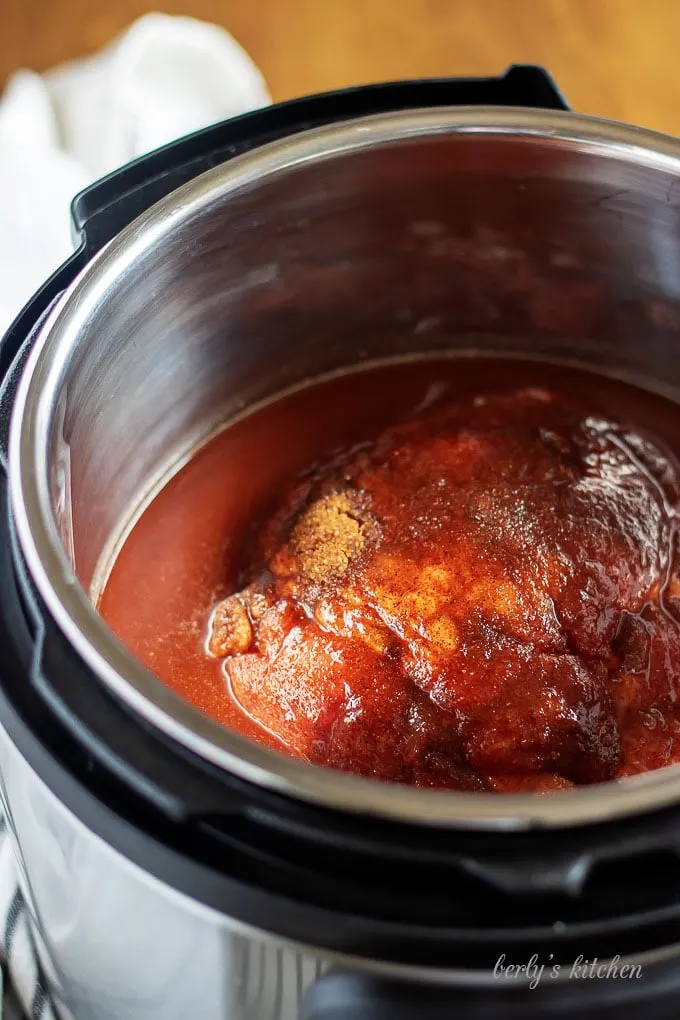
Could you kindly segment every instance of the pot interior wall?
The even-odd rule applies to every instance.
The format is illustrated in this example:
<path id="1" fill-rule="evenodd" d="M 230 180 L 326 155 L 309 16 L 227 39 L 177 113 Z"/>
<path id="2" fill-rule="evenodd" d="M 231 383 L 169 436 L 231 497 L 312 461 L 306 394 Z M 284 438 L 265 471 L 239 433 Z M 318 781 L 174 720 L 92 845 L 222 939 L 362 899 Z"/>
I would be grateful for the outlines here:
<path id="1" fill-rule="evenodd" d="M 416 138 L 306 162 L 216 198 L 191 218 L 178 217 L 161 241 L 132 259 L 96 307 L 66 365 L 51 441 L 52 503 L 81 582 L 91 588 L 113 536 L 121 530 L 135 504 L 168 467 L 220 421 L 282 389 L 313 376 L 360 362 L 436 351 L 518 353 L 582 363 L 633 379 L 672 396 L 680 389 L 680 359 L 676 357 L 680 325 L 680 185 L 668 172 L 604 155 L 601 147 L 483 132 Z"/>

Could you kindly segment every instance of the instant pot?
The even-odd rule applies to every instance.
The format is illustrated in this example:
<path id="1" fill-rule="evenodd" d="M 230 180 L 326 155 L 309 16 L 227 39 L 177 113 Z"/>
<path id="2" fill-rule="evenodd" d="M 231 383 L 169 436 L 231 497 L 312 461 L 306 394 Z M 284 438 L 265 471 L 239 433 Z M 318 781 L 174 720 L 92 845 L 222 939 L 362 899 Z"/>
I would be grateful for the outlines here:
<path id="1" fill-rule="evenodd" d="M 72 205 L 77 250 L 21 313 L 0 347 L 0 759 L 2 794 L 40 961 L 60 1016 L 74 1020 L 487 1020 L 573 1017 L 659 1020 L 680 1018 L 680 772 L 673 768 L 614 783 L 540 796 L 451 793 L 384 785 L 288 759 L 229 732 L 191 708 L 134 660 L 97 615 L 93 600 L 133 513 L 218 423 L 308 377 L 375 361 L 432 354 L 519 355 L 582 365 L 680 400 L 680 141 L 571 113 L 548 75 L 536 67 L 514 67 L 498 79 L 420 81 L 359 88 L 278 105 L 199 132 L 128 166 L 81 194 Z"/>

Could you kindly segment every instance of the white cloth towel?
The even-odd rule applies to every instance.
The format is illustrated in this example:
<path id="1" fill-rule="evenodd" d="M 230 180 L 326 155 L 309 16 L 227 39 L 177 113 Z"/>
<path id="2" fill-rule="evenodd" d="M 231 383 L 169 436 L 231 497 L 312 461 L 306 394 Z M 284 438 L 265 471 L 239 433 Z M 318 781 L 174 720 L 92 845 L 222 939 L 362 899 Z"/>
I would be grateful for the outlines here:
<path id="1" fill-rule="evenodd" d="M 123 35 L 101 53 L 40 75 L 30 71 L 19 71 L 9 80 L 0 104 L 0 337 L 37 287 L 67 257 L 71 249 L 69 203 L 81 188 L 134 158 L 176 138 L 214 122 L 270 104 L 266 83 L 248 55 L 224 29 L 189 18 L 150 13 L 132 25 Z"/>
<path id="2" fill-rule="evenodd" d="M 121 37 L 99 54 L 41 75 L 25 70 L 13 75 L 0 99 L 0 338 L 29 297 L 72 251 L 69 208 L 72 197 L 88 184 L 125 163 L 171 140 L 220 120 L 270 104 L 270 97 L 261 74 L 243 49 L 224 29 L 188 18 L 149 14 L 132 25 Z M 35 956 L 24 902 L 4 821 L 0 816 L 0 958 L 9 971 L 18 1001 L 31 1020 L 53 1020 L 54 1014 Z M 2 973 L 0 969 L 0 1016 L 2 1020 Z"/>

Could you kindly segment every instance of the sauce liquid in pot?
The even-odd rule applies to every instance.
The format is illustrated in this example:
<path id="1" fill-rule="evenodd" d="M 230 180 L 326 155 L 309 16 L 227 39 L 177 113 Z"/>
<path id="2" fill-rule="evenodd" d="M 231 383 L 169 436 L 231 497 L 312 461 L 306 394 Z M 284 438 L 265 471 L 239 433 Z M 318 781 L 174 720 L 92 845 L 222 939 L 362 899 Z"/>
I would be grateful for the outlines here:
<path id="1" fill-rule="evenodd" d="M 671 451 L 680 451 L 680 417 L 676 405 L 638 388 L 577 369 L 519 360 L 465 359 L 426 360 L 375 367 L 343 375 L 310 386 L 273 401 L 219 432 L 173 477 L 143 513 L 118 554 L 98 607 L 111 627 L 135 655 L 178 694 L 221 723 L 274 748 L 281 749 L 280 739 L 244 712 L 231 693 L 222 661 L 207 654 L 206 641 L 211 610 L 219 601 L 243 586 L 242 572 L 252 554 L 255 531 L 277 507 L 292 480 L 315 463 L 325 461 L 335 450 L 373 439 L 390 426 L 483 393 L 488 396 L 510 394 L 532 387 L 554 392 L 588 416 L 607 418 L 658 440 L 674 471 L 677 466 Z M 675 752 L 675 712 L 660 712 L 651 706 L 625 736 L 618 776 L 654 768 L 680 758 L 680 744 Z M 501 774 L 486 780 L 481 789 L 544 788 L 571 784 L 561 779 L 523 786 L 524 780 L 507 783 Z M 631 674 L 649 682 L 649 659 L 635 663 L 635 638 L 631 639 Z M 429 772 L 421 785 L 450 785 Z M 665 702 L 676 678 L 670 675 L 663 677 Z M 472 782 L 451 783 L 478 789 L 476 772 Z M 341 761 L 333 765 L 373 773 Z M 597 773 L 576 782 L 608 777 Z"/>

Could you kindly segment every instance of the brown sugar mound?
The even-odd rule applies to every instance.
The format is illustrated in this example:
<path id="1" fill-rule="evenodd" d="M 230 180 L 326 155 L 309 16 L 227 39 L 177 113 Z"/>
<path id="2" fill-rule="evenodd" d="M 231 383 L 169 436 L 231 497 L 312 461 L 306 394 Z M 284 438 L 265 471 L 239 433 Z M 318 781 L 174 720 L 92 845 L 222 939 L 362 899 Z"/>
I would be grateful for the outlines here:
<path id="1" fill-rule="evenodd" d="M 359 518 L 357 503 L 349 493 L 341 492 L 322 497 L 312 504 L 302 515 L 292 529 L 289 542 L 272 564 L 273 572 L 281 576 L 301 575 L 310 581 L 323 584 L 340 577 L 344 574 L 352 561 L 358 558 L 365 546 L 371 530 L 370 523 Z"/>

